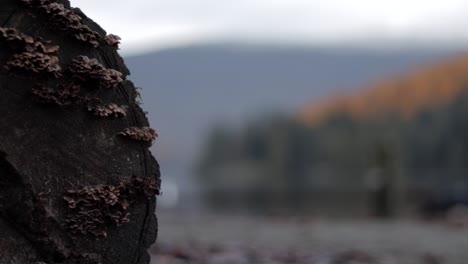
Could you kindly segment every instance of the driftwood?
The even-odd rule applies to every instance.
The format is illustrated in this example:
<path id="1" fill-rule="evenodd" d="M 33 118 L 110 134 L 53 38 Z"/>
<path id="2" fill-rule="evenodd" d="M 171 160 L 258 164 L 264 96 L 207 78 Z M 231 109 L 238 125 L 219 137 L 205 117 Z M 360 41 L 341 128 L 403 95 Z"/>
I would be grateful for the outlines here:
<path id="1" fill-rule="evenodd" d="M 129 73 L 117 51 L 119 38 L 108 34 L 79 10 L 71 8 L 68 1 L 38 0 L 1 0 L 0 5 L 0 245 L 0 264 L 79 263 L 125 264 L 150 263 L 147 250 L 156 239 L 157 229 L 155 210 L 156 196 L 159 192 L 159 166 L 148 149 L 158 135 L 150 128 L 146 116 L 138 104 L 136 87 L 125 78 Z"/>

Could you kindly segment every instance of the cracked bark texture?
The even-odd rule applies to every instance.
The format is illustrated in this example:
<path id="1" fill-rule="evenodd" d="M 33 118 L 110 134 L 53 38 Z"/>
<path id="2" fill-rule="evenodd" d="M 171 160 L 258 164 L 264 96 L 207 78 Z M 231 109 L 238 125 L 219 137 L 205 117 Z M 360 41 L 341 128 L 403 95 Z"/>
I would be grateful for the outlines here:
<path id="1" fill-rule="evenodd" d="M 104 101 L 127 106 L 127 116 L 120 118 L 100 118 L 79 107 L 56 107 L 39 104 L 32 96 L 31 89 L 39 82 L 50 84 L 66 81 L 66 75 L 60 79 L 43 81 L 33 75 L 19 76 L 12 74 L 1 68 L 0 74 L 0 264 L 89 263 L 137 264 L 150 263 L 147 250 L 156 239 L 157 223 L 155 214 L 156 198 L 152 197 L 146 201 L 133 204 L 129 210 L 131 221 L 120 226 L 110 226 L 106 229 L 107 237 L 97 238 L 91 235 L 72 234 L 66 225 L 67 205 L 63 198 L 66 191 L 102 184 L 111 185 L 134 176 L 153 176 L 159 184 L 159 166 L 148 150 L 149 143 L 130 140 L 117 134 L 129 127 L 147 127 L 148 123 L 146 116 L 135 100 L 137 93 L 133 84 L 126 80 L 113 89 L 98 89 L 92 94 Z M 17 0 L 1 0 L 0 5 L 0 26 L 14 28 L 19 32 L 46 40 L 61 47 L 57 53 L 62 69 L 66 69 L 74 58 L 83 55 L 97 59 L 104 67 L 121 71 L 125 77 L 130 73 L 114 47 L 103 45 L 96 48 L 76 40 L 50 26 L 48 21 L 40 16 L 34 16 Z M 83 18 L 83 23 L 104 37 L 106 32 L 77 9 L 72 9 Z M 12 51 L 1 46 L 0 53 L 0 68 L 4 65 L 6 58 L 12 55 Z M 70 9 L 70 2 L 63 0 L 58 2 Z"/>

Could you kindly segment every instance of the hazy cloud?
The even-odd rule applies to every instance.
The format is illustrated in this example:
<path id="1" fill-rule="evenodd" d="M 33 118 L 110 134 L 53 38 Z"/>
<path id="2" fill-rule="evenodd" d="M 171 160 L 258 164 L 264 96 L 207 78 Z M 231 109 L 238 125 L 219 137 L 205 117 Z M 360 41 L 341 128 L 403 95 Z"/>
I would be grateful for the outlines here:
<path id="1" fill-rule="evenodd" d="M 390 1 L 368 0 L 325 0 L 321 1 L 309 0 L 136 0 L 129 1 L 116 0 L 72 0 L 72 5 L 79 7 L 108 31 L 122 36 L 124 40 L 123 51 L 129 51 L 150 46 L 154 49 L 205 41 L 244 41 L 257 42 L 265 41 L 299 43 L 347 42 L 356 43 L 369 40 L 396 41 L 437 41 L 444 43 L 465 41 L 468 37 L 466 18 L 468 14 L 468 3 L 464 0 L 396 0 Z"/>

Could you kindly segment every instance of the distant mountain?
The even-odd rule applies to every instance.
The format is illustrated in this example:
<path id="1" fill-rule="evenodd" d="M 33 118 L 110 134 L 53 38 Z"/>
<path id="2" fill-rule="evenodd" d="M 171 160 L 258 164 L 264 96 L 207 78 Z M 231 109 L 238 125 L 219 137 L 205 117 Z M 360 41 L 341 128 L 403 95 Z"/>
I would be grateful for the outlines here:
<path id="1" fill-rule="evenodd" d="M 395 76 L 392 78 L 385 78 L 356 91 L 351 92 L 329 97 L 322 100 L 315 100 L 304 108 L 300 113 L 301 119 L 313 124 L 317 124 L 326 119 L 334 115 L 344 113 L 356 119 L 370 119 L 379 118 L 389 115 L 398 116 L 404 118 L 411 118 L 422 112 L 451 103 L 464 92 L 468 92 L 468 54 L 460 54 L 429 65 L 410 71 L 402 76 Z"/>
<path id="2" fill-rule="evenodd" d="M 383 51 L 346 48 L 290 48 L 256 47 L 229 45 L 208 45 L 202 46 L 172 49 L 124 59 L 131 70 L 131 78 L 137 86 L 142 87 L 143 108 L 148 111 L 151 124 L 158 130 L 160 136 L 154 147 L 154 152 L 162 164 L 162 172 L 166 175 L 166 179 L 174 180 L 184 186 L 191 186 L 187 179 L 190 178 L 190 165 L 199 155 L 207 132 L 215 123 L 230 124 L 240 124 L 246 119 L 273 111 L 294 113 L 297 108 L 308 103 L 311 98 L 319 98 L 334 92 L 346 91 L 385 76 L 401 74 L 409 70 L 439 59 L 450 53 L 430 50 L 411 50 Z"/>
<path id="3" fill-rule="evenodd" d="M 142 90 L 144 108 L 148 111 L 151 124 L 158 129 L 161 136 L 160 140 L 156 143 L 157 153 L 162 160 L 185 160 L 193 158 L 206 130 L 216 122 L 239 122 L 251 115 L 257 115 L 269 111 L 293 111 L 313 98 L 321 97 L 332 92 L 346 91 L 385 76 L 400 74 L 445 56 L 447 52 L 424 50 L 382 51 L 338 48 L 334 49 L 316 48 L 286 48 L 254 47 L 227 45 L 209 45 L 203 46 L 173 49 L 124 59 L 132 72 L 130 77 Z"/>

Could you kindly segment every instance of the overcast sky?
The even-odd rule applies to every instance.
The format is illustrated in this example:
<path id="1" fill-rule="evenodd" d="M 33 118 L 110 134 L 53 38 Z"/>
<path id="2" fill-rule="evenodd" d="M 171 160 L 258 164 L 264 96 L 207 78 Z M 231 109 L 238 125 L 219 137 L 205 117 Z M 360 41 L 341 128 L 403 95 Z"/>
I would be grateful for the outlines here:
<path id="1" fill-rule="evenodd" d="M 150 49 L 159 49 L 205 42 L 224 42 L 229 41 L 258 43 L 319 44 L 404 43 L 416 43 L 432 45 L 460 45 L 468 42 L 468 0 L 462 0 L 246 0 L 87 0 L 71 0 L 73 6 L 79 7 L 89 16 L 111 33 L 115 33 L 123 38 L 122 52 L 132 53 Z"/>

